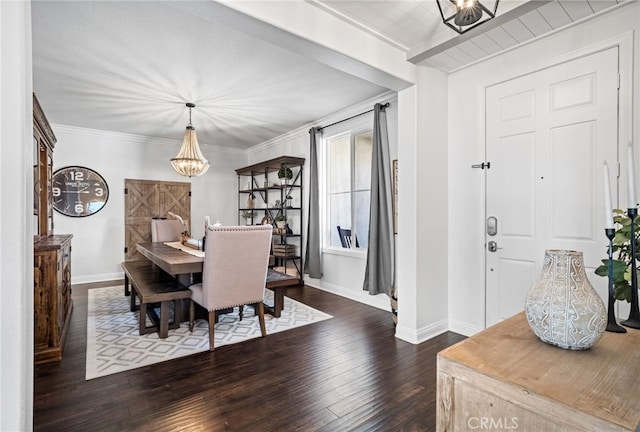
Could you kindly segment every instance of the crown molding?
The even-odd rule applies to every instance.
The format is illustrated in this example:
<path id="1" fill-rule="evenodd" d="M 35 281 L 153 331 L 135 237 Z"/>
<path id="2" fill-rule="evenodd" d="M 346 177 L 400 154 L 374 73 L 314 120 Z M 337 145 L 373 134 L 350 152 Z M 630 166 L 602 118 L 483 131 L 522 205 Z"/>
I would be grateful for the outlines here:
<path id="1" fill-rule="evenodd" d="M 308 134 L 310 128 L 315 127 L 319 127 L 325 124 L 330 124 L 352 116 L 372 108 L 377 103 L 391 102 L 392 104 L 397 102 L 397 92 L 393 91 L 386 92 L 339 111 L 323 118 L 307 124 L 277 137 L 251 147 L 247 151 L 249 155 L 255 153 L 264 151 Z"/>
<path id="2" fill-rule="evenodd" d="M 178 150 L 183 140 L 174 140 L 163 138 L 132 134 L 108 131 L 72 126 L 57 124 L 53 123 L 52 127 L 56 133 L 67 133 L 89 137 L 107 137 L 121 141 L 136 144 L 146 144 L 151 143 L 160 145 L 175 146 Z M 240 149 L 215 145 L 199 142 L 200 146 L 217 152 L 233 154 L 246 156 L 248 154 L 246 149 Z"/>

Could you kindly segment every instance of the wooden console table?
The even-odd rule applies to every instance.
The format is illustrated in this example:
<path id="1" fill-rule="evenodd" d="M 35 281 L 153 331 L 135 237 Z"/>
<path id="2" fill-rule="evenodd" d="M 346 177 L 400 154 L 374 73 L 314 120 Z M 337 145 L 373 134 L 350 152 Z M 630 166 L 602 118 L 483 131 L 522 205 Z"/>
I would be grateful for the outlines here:
<path id="1" fill-rule="evenodd" d="M 547 431 L 640 431 L 640 330 L 629 329 L 626 334 L 607 333 L 588 351 L 568 351 L 541 342 L 529 328 L 523 312 L 438 353 L 437 431 L 444 432 L 476 430 Z"/>

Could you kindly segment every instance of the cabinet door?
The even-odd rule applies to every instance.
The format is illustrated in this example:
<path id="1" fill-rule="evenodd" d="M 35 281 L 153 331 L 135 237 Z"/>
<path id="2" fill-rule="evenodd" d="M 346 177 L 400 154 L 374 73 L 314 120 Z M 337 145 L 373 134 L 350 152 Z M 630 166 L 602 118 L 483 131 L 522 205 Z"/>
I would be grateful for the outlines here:
<path id="1" fill-rule="evenodd" d="M 51 346 L 57 346 L 58 340 L 58 320 L 54 318 L 58 317 L 57 285 L 55 284 L 57 280 L 57 254 L 54 252 L 46 252 L 34 255 L 34 342 L 36 351 L 46 349 Z"/>
<path id="2" fill-rule="evenodd" d="M 53 163 L 52 152 L 48 151 L 46 161 L 46 170 L 47 174 L 46 179 L 46 187 L 43 191 L 46 201 L 46 205 L 45 209 L 47 210 L 46 215 L 47 216 L 46 223 L 47 226 L 46 231 L 46 236 L 53 235 L 54 231 L 53 214 L 52 184 L 53 168 Z"/>
<path id="3" fill-rule="evenodd" d="M 59 326 L 64 324 L 70 308 L 71 306 L 71 259 L 70 257 L 71 249 L 70 245 L 66 245 L 59 251 L 58 256 L 59 269 L 58 274 L 58 288 Z M 63 329 L 59 329 L 60 333 Z"/>
<path id="4" fill-rule="evenodd" d="M 47 166 L 49 158 L 47 146 L 42 138 L 38 134 L 38 168 L 37 166 L 38 178 L 37 191 L 38 195 L 38 235 L 41 237 L 46 237 L 50 234 L 49 227 L 49 207 L 48 209 L 49 199 L 48 190 L 49 186 L 49 182 Z"/>

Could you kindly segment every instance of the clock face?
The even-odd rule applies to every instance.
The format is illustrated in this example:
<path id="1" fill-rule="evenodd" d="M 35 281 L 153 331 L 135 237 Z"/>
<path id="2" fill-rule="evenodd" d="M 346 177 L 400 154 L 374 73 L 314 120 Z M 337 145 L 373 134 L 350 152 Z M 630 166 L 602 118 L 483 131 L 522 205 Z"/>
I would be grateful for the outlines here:
<path id="1" fill-rule="evenodd" d="M 55 210 L 62 214 L 73 217 L 83 217 L 91 215 L 102 209 L 106 203 L 108 199 L 109 192 L 107 183 L 101 175 L 94 171 L 88 168 L 77 166 L 69 166 L 58 170 L 54 172 L 52 186 L 53 206 Z"/>

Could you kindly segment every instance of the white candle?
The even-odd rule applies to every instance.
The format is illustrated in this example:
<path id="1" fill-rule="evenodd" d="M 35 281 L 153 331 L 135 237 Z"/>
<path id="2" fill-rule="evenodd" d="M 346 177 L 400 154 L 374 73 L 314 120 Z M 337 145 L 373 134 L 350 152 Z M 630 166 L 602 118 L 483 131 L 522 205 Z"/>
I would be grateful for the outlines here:
<path id="1" fill-rule="evenodd" d="M 631 142 L 629 142 L 628 149 L 628 208 L 636 208 L 637 206 L 635 190 L 635 177 L 634 166 L 633 147 Z"/>
<path id="2" fill-rule="evenodd" d="M 608 166 L 606 159 L 603 164 L 604 172 L 604 193 L 605 215 L 605 229 L 610 229 L 614 228 L 613 216 L 611 196 L 610 178 Z"/>

